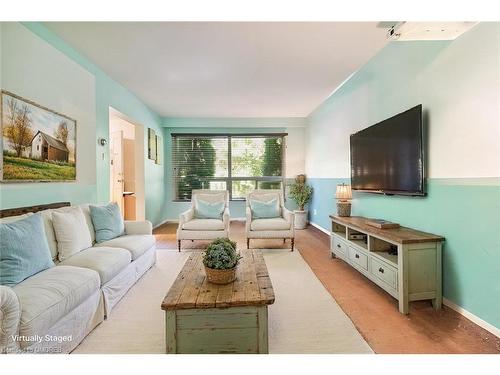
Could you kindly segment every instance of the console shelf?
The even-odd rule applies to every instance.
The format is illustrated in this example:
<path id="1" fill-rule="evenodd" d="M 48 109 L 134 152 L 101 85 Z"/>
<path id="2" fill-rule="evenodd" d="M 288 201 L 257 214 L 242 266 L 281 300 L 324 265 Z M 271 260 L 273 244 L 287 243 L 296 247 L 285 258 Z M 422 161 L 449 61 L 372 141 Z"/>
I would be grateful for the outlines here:
<path id="1" fill-rule="evenodd" d="M 367 224 L 368 218 L 358 217 L 341 217 L 331 215 L 331 248 L 332 256 L 342 259 L 397 299 L 399 303 L 399 311 L 404 314 L 408 314 L 410 301 L 421 300 L 431 300 L 435 309 L 440 309 L 442 302 L 442 286 L 441 263 L 443 237 L 403 227 L 391 229 L 380 229 Z"/>

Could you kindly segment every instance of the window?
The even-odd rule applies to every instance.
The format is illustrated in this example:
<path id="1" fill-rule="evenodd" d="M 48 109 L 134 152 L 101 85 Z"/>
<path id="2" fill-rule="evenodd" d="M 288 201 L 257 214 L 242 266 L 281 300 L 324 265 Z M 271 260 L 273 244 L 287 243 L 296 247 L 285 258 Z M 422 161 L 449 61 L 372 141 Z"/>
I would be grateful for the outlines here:
<path id="1" fill-rule="evenodd" d="M 283 189 L 285 138 L 286 134 L 246 135 L 172 134 L 172 152 L 173 178 L 175 193 L 175 200 L 191 200 L 191 189 L 198 189 L 229 190 L 231 200 L 244 199 L 247 193 L 255 189 Z"/>

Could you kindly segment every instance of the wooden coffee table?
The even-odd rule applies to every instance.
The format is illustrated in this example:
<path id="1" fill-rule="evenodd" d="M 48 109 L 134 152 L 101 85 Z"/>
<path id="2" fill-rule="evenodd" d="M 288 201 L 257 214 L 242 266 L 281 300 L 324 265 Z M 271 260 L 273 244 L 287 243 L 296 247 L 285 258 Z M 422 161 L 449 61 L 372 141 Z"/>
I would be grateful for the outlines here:
<path id="1" fill-rule="evenodd" d="M 260 250 L 240 250 L 241 259 L 236 272 L 237 278 L 234 283 L 223 285 L 212 284 L 207 281 L 202 260 L 203 254 L 198 252 L 191 254 L 163 301 L 161 307 L 166 313 L 166 353 L 268 353 L 268 306 L 275 301 L 274 292 L 264 259 Z"/>

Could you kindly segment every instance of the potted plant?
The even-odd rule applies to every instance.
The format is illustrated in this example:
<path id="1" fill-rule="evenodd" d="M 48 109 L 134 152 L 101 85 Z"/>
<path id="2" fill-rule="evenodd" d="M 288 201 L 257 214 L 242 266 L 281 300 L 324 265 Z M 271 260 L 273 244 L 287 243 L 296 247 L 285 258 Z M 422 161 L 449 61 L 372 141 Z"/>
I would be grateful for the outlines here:
<path id="1" fill-rule="evenodd" d="M 313 190 L 311 186 L 305 184 L 305 175 L 298 175 L 296 178 L 294 183 L 290 185 L 289 197 L 295 201 L 299 209 L 294 211 L 295 221 L 295 229 L 305 229 L 307 224 L 307 212 L 305 209 L 306 204 L 310 201 L 312 194 Z"/>
<path id="2" fill-rule="evenodd" d="M 236 251 L 236 242 L 232 241 L 227 238 L 218 238 L 209 244 L 203 256 L 203 262 L 208 281 L 217 284 L 227 284 L 233 282 L 236 278 L 236 268 L 241 257 Z"/>

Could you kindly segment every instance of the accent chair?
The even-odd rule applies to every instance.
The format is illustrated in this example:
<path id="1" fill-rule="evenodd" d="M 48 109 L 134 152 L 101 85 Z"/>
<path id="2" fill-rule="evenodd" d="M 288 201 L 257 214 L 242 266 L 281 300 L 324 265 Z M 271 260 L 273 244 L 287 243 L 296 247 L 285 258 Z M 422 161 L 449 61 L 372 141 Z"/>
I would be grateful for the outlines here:
<path id="1" fill-rule="evenodd" d="M 247 248 L 250 248 L 250 239 L 279 239 L 283 238 L 284 242 L 288 239 L 291 239 L 291 251 L 294 251 L 294 214 L 284 206 L 284 198 L 282 190 L 260 189 L 249 193 L 246 198 L 246 226 Z"/>
<path id="2" fill-rule="evenodd" d="M 222 237 L 229 238 L 229 226 L 230 222 L 229 203 L 229 193 L 225 190 L 215 190 L 201 189 L 199 190 L 192 190 L 191 207 L 190 209 L 180 214 L 177 232 L 178 247 L 179 253 L 181 250 L 181 240 L 210 240 Z"/>

